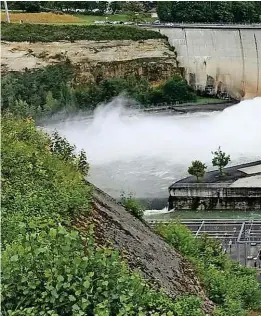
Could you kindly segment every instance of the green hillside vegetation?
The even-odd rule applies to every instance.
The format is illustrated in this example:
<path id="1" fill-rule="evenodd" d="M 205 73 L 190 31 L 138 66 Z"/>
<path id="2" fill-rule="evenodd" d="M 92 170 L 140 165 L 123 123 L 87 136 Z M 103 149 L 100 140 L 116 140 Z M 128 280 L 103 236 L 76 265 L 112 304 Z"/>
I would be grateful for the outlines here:
<path id="1" fill-rule="evenodd" d="M 72 224 L 74 219 L 80 214 L 91 214 L 92 187 L 85 183 L 84 177 L 89 170 L 85 152 L 75 153 L 75 148 L 55 132 L 50 137 L 36 129 L 32 119 L 18 119 L 10 115 L 2 117 L 2 294 L 2 315 L 137 315 L 196 316 L 203 315 L 200 309 L 201 303 L 199 298 L 192 296 L 183 296 L 172 299 L 162 292 L 156 291 L 138 274 L 131 271 L 125 261 L 116 250 L 100 246 L 94 242 L 92 224 L 88 234 L 80 232 Z M 255 271 L 240 266 L 222 254 L 216 241 L 206 238 L 196 239 L 184 226 L 177 224 L 159 227 L 157 231 L 174 247 L 189 259 L 196 268 L 209 296 L 218 306 L 214 316 L 247 316 L 247 310 L 260 310 L 261 294 Z"/>
<path id="2" fill-rule="evenodd" d="M 119 95 L 124 95 L 137 101 L 137 103 L 144 107 L 164 102 L 169 103 L 179 102 L 196 101 L 196 96 L 191 87 L 188 86 L 187 82 L 177 75 L 171 78 L 165 83 L 157 87 L 152 87 L 149 82 L 145 79 L 133 76 L 122 78 L 113 78 L 104 80 L 97 84 L 93 84 L 77 86 L 73 85 L 74 69 L 69 63 L 63 65 L 50 66 L 37 70 L 27 70 L 24 72 L 10 72 L 2 78 L 2 109 L 16 114 L 25 117 L 30 115 L 36 117 L 52 114 L 62 110 L 65 111 L 90 110 L 95 108 L 98 103 L 111 101 L 115 97 Z"/>
<path id="3" fill-rule="evenodd" d="M 2 40 L 22 42 L 22 41 L 37 42 L 37 41 L 44 42 L 48 42 L 65 40 L 69 41 L 86 40 L 100 41 L 105 40 L 134 40 L 134 41 L 151 39 L 166 38 L 158 32 L 147 30 L 131 26 L 111 26 L 84 25 L 86 26 L 78 25 L 61 25 L 27 24 L 15 24 L 1 23 L 1 34 Z"/>
<path id="4" fill-rule="evenodd" d="M 196 23 L 200 22 L 207 23 L 260 23 L 261 9 L 260 1 L 190 1 L 159 1 L 157 4 L 157 12 L 159 19 L 163 22 L 187 22 Z"/>
<path id="5" fill-rule="evenodd" d="M 248 310 L 254 310 L 261 313 L 261 292 L 260 285 L 257 279 L 257 275 L 255 270 L 240 266 L 238 262 L 232 261 L 227 255 L 222 253 L 222 248 L 217 240 L 207 238 L 207 234 L 203 237 L 195 239 L 191 232 L 184 225 L 177 223 L 171 223 L 167 225 L 159 225 L 156 229 L 157 233 L 164 237 L 166 241 L 190 260 L 195 267 L 207 291 L 208 297 L 219 306 L 215 312 L 215 316 L 245 316 L 249 315 Z"/>
<path id="6" fill-rule="evenodd" d="M 79 214 L 90 214 L 91 187 L 85 184 L 84 177 L 88 168 L 84 154 L 76 155 L 73 147 L 56 133 L 51 138 L 36 129 L 31 119 L 19 120 L 9 116 L 2 119 L 2 280 L 2 315 L 28 315 L 32 316 L 47 315 L 159 315 L 202 316 L 200 309 L 201 301 L 196 297 L 185 296 L 172 300 L 164 293 L 155 290 L 136 273 L 131 272 L 127 265 L 116 250 L 98 246 L 94 241 L 92 227 L 88 234 L 81 233 L 72 227 L 71 221 Z"/>

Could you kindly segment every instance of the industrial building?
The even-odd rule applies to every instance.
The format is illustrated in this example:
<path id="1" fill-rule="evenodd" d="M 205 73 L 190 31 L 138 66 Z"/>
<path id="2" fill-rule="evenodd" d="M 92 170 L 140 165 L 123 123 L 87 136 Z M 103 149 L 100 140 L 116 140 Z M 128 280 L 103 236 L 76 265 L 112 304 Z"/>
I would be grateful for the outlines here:
<path id="1" fill-rule="evenodd" d="M 173 184 L 169 187 L 169 209 L 186 210 L 226 210 L 261 211 L 261 160 L 253 162 L 226 168 L 224 169 L 225 175 L 221 177 L 218 171 L 213 171 L 207 172 L 201 182 L 197 183 L 195 177 L 191 176 L 178 181 Z"/>

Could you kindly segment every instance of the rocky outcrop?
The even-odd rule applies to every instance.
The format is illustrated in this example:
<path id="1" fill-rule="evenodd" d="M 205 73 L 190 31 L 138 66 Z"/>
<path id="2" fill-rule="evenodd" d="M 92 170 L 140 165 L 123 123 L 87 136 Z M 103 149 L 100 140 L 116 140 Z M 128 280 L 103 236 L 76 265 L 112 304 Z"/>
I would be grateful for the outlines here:
<path id="1" fill-rule="evenodd" d="M 165 242 L 162 238 L 157 235 L 145 224 L 131 215 L 111 197 L 95 187 L 93 195 L 93 209 L 91 217 L 86 217 L 82 216 L 78 218 L 75 225 L 81 230 L 88 230 L 90 224 L 95 224 L 95 236 L 98 243 L 104 245 L 108 244 L 119 250 L 127 260 L 130 267 L 135 270 L 139 270 L 145 279 L 149 280 L 156 288 L 161 288 L 172 297 L 187 293 L 201 296 L 204 302 L 202 307 L 206 315 L 211 315 L 214 306 L 212 302 L 207 298 L 201 285 L 195 274 L 194 270 L 191 264 Z"/>
<path id="2" fill-rule="evenodd" d="M 47 43 L 38 42 L 34 43 L 24 42 L 1 42 L 2 53 L 1 66 L 3 75 L 9 71 L 22 71 L 26 68 L 30 69 L 43 67 L 63 62 L 67 62 L 76 67 L 76 83 L 85 84 L 83 83 L 97 82 L 100 80 L 113 77 L 123 77 L 131 74 L 135 74 L 146 78 L 150 81 L 159 81 L 164 80 L 177 73 L 182 74 L 184 69 L 179 67 L 176 58 L 176 53 L 170 49 L 168 42 L 164 39 L 151 39 L 149 40 L 133 41 L 129 40 L 117 41 L 84 41 L 68 42 L 64 41 Z"/>

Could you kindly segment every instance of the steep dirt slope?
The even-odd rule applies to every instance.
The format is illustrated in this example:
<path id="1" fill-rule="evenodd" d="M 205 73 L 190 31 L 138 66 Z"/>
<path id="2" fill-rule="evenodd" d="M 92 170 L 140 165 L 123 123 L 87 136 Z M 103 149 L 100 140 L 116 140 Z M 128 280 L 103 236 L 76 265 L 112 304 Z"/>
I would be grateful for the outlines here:
<path id="1" fill-rule="evenodd" d="M 162 287 L 170 296 L 174 297 L 177 295 L 187 293 L 199 295 L 203 298 L 204 302 L 203 308 L 207 315 L 211 315 L 214 306 L 212 302 L 208 300 L 193 270 L 193 267 L 178 253 L 174 250 L 160 237 L 151 231 L 149 227 L 131 215 L 111 197 L 95 187 L 94 189 L 93 200 L 93 209 L 92 216 L 87 218 L 83 216 L 79 217 L 76 224 L 81 229 L 88 229 L 90 223 L 95 223 L 95 234 L 97 241 L 101 244 L 111 244 L 122 252 L 127 260 L 131 268 L 136 269 L 140 269 L 144 278 L 153 283 L 155 287 Z"/>

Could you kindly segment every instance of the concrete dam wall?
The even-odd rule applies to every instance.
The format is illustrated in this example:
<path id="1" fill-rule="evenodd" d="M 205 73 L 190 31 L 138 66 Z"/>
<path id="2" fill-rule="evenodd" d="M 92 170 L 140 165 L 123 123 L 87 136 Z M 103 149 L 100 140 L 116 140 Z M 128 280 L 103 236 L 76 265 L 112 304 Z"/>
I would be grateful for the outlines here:
<path id="1" fill-rule="evenodd" d="M 160 32 L 168 37 L 170 45 L 176 48 L 177 54 L 177 58 L 180 66 L 185 68 L 185 75 L 190 85 L 196 89 L 208 91 L 211 94 L 226 94 L 226 92 L 236 98 L 261 96 L 261 26 L 246 27 L 204 26 L 190 26 L 176 27 L 156 26 Z"/>

